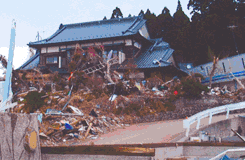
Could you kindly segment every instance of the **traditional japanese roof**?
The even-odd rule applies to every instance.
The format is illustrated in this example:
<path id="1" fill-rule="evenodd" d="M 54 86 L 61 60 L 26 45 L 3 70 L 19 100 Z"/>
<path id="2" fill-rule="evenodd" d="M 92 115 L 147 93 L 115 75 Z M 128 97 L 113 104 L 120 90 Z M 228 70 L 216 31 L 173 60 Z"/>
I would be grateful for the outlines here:
<path id="1" fill-rule="evenodd" d="M 155 42 L 154 45 L 150 46 L 149 49 L 148 49 L 142 53 L 139 57 L 135 59 L 135 63 L 137 66 L 137 68 L 152 68 L 169 66 L 172 63 L 168 62 L 168 61 L 170 57 L 171 57 L 174 50 L 170 48 L 169 49 L 169 44 L 165 42 L 160 40 L 159 42 L 159 40 Z"/>
<path id="2" fill-rule="evenodd" d="M 119 18 L 97 21 L 81 23 L 69 24 L 65 24 L 67 25 L 60 24 L 59 28 L 53 35 L 46 39 L 40 41 L 32 42 L 31 42 L 27 45 L 32 46 L 47 44 L 63 43 L 64 42 L 82 41 L 100 39 L 108 38 L 125 36 L 134 35 L 138 33 L 140 28 L 145 24 L 146 20 L 144 20 L 142 16 L 136 16 L 138 17 Z"/>
<path id="3" fill-rule="evenodd" d="M 121 65 L 116 65 L 111 68 L 122 69 L 126 69 L 128 64 L 131 63 L 132 63 L 137 66 L 135 67 L 137 68 L 141 68 L 143 69 L 150 68 L 165 67 L 171 65 L 172 63 L 168 61 L 172 55 L 174 51 L 173 49 L 169 48 L 169 44 L 163 41 L 161 40 L 163 39 L 157 39 L 153 40 L 150 40 L 154 42 L 153 43 L 152 45 L 146 47 L 142 47 L 142 54 L 138 57 L 130 60 L 130 59 L 125 60 Z"/>

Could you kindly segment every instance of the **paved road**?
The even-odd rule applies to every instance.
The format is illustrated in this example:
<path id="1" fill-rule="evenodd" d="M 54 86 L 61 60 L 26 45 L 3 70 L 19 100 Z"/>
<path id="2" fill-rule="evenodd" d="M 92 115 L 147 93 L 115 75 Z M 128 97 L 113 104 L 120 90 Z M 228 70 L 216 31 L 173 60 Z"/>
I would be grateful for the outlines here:
<path id="1" fill-rule="evenodd" d="M 131 144 L 152 143 L 159 143 L 174 142 L 181 141 L 185 140 L 185 129 L 183 129 L 183 119 L 178 119 L 180 120 L 171 120 L 163 121 L 148 123 L 144 123 L 132 125 L 123 129 L 118 129 L 116 130 L 100 136 L 99 138 L 95 140 L 91 140 L 82 144 L 88 144 L 92 142 L 96 145 L 97 144 Z M 226 115 L 221 115 L 219 116 L 213 116 L 212 119 L 212 123 L 218 122 L 226 119 Z M 204 127 L 204 126 L 208 125 L 209 120 L 208 116 L 207 118 L 202 119 L 200 123 L 200 128 Z M 195 127 L 196 127 L 197 122 L 191 125 L 190 135 L 193 131 L 196 131 Z M 245 113 L 243 114 L 234 114 L 229 116 L 229 118 L 233 118 L 239 115 L 245 115 Z"/>

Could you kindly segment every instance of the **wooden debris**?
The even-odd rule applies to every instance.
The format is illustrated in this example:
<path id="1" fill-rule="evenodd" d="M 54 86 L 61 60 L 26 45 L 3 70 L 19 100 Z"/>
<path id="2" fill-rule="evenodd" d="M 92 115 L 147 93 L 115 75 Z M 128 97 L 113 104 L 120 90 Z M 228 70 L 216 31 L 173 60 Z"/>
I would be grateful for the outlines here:
<path id="1" fill-rule="evenodd" d="M 93 124 L 94 123 L 90 123 L 88 128 L 84 137 L 85 140 L 88 135 L 91 128 Z"/>

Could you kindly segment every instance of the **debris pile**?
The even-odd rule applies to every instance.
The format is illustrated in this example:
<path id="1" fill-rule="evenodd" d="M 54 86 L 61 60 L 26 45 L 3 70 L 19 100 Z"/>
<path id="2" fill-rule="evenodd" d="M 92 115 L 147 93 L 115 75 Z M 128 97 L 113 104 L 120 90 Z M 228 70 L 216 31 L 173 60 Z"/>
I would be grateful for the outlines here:
<path id="1" fill-rule="evenodd" d="M 76 115 L 72 114 L 67 114 L 54 110 L 47 110 L 47 114 L 45 116 L 39 124 L 40 128 L 40 137 L 42 145 L 54 145 L 78 143 L 83 143 L 87 139 L 97 139 L 100 135 L 115 129 L 116 128 L 126 126 L 122 123 L 123 119 L 122 117 L 119 118 L 110 113 L 110 116 L 106 116 L 100 113 L 101 112 L 93 108 L 89 114 L 84 114 L 77 108 L 72 106 L 68 106 L 72 111 Z"/>
<path id="2" fill-rule="evenodd" d="M 90 47 L 85 51 L 77 44 L 73 55 L 69 60 L 69 69 L 70 75 L 61 75 L 48 69 L 37 68 L 26 71 L 13 71 L 12 88 L 14 95 L 13 101 L 18 101 L 18 105 L 12 109 L 13 112 L 38 113 L 43 116 L 39 118 L 41 143 L 44 145 L 57 145 L 61 143 L 78 142 L 88 139 L 97 139 L 99 135 L 112 130 L 116 127 L 123 127 L 127 124 L 135 123 L 139 117 L 150 116 L 150 119 L 159 116 L 163 118 L 162 114 L 166 113 L 173 118 L 180 118 L 178 113 L 174 113 L 176 107 L 173 103 L 181 97 L 191 98 L 207 94 L 211 96 L 215 95 L 219 96 L 236 95 L 232 93 L 225 87 L 221 89 L 217 87 L 212 89 L 202 85 L 199 79 L 192 76 L 184 77 L 180 79 L 176 76 L 170 78 L 165 82 L 156 75 L 147 79 L 129 79 L 130 72 L 128 71 L 123 74 L 110 69 L 111 66 L 118 63 L 118 57 L 114 55 L 112 51 L 105 55 L 103 46 Z M 137 72 L 134 67 L 131 72 Z"/>

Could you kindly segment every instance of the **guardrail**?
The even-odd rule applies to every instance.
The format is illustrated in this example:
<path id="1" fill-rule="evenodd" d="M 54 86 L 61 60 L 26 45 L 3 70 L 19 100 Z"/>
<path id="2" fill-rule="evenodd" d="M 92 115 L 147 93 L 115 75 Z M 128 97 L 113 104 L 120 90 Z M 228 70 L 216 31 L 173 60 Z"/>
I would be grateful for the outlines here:
<path id="1" fill-rule="evenodd" d="M 229 152 L 244 152 L 245 150 L 245 148 L 239 148 L 237 149 L 229 149 L 212 158 L 209 160 L 215 160 L 220 158 L 225 155 Z"/>
<path id="2" fill-rule="evenodd" d="M 190 129 L 191 124 L 195 123 L 197 120 L 197 124 L 196 128 L 198 131 L 200 124 L 200 120 L 204 118 L 209 117 L 209 124 L 211 124 L 212 120 L 212 116 L 219 113 L 226 112 L 226 119 L 230 118 L 229 117 L 229 111 L 241 109 L 244 109 L 245 107 L 245 102 L 240 102 L 240 103 L 224 105 L 219 107 L 217 107 L 210 109 L 205 110 L 194 115 L 190 117 L 188 117 L 188 119 L 183 120 L 183 128 L 186 128 L 186 137 L 188 137 Z"/>

